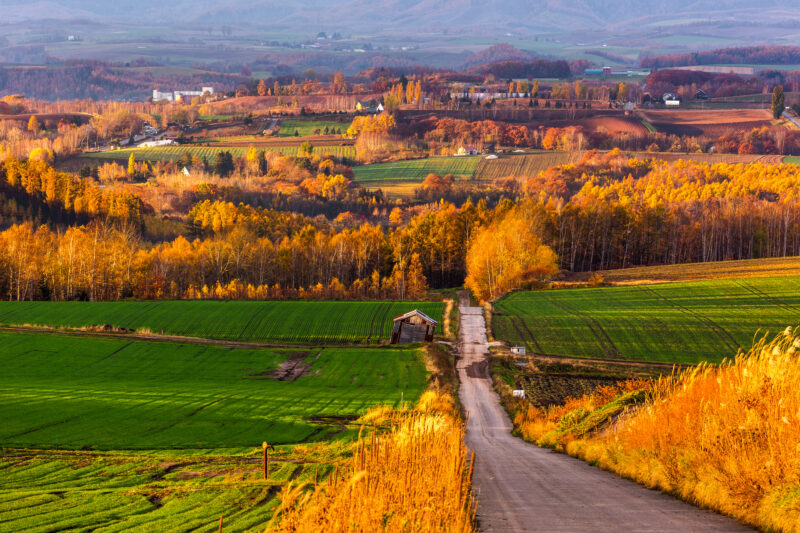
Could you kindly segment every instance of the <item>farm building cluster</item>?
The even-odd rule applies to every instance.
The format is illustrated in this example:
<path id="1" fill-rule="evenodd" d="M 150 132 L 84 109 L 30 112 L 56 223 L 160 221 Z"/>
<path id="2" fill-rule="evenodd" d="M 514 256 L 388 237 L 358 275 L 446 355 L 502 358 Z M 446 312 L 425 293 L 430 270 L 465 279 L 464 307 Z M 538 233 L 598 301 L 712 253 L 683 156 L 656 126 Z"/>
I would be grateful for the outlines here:
<path id="1" fill-rule="evenodd" d="M 162 92 L 157 89 L 153 89 L 152 101 L 160 101 L 165 100 L 171 102 L 181 101 L 187 98 L 191 99 L 196 96 L 210 95 L 214 94 L 214 87 L 202 87 L 200 91 L 192 90 L 179 90 Z"/>

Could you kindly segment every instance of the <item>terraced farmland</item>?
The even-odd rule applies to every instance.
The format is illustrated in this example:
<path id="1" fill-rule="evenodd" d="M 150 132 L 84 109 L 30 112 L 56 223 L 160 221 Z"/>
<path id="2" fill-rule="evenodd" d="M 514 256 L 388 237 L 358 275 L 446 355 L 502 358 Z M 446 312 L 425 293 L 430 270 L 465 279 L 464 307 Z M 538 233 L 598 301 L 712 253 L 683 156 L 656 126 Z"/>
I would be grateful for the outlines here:
<path id="1" fill-rule="evenodd" d="M 399 161 L 354 167 L 355 180 L 365 187 L 380 187 L 381 184 L 395 182 L 423 181 L 427 175 L 432 173 L 440 175 L 451 174 L 468 178 L 472 177 L 481 158 L 476 156 L 465 156 L 463 157 L 439 157 L 423 159 Z"/>
<path id="2" fill-rule="evenodd" d="M 393 317 L 415 308 L 435 318 L 442 316 L 444 305 L 440 302 L 356 302 L 334 301 L 319 302 L 293 301 L 157 301 L 147 302 L 0 302 L 0 324 L 11 325 L 31 324 L 44 326 L 78 328 L 104 324 L 136 330 L 146 328 L 154 333 L 235 341 L 300 344 L 343 344 L 378 343 L 390 339 Z"/>
<path id="3" fill-rule="evenodd" d="M 204 156 L 209 163 L 213 163 L 217 154 L 223 151 L 228 151 L 235 157 L 245 157 L 248 147 L 202 146 L 185 145 L 183 146 L 167 146 L 144 148 L 136 148 L 115 150 L 104 152 L 87 153 L 81 156 L 88 158 L 127 161 L 132 152 L 138 161 L 178 160 L 186 151 L 202 159 Z M 320 155 L 329 154 L 338 157 L 355 158 L 355 148 L 351 146 L 314 146 L 314 153 Z M 259 146 L 258 149 L 267 152 L 278 152 L 288 156 L 297 156 L 299 148 L 298 146 Z"/>
<path id="4" fill-rule="evenodd" d="M 537 176 L 540 172 L 552 167 L 580 161 L 585 152 L 567 152 L 543 151 L 534 154 L 504 155 L 494 160 L 481 159 L 476 168 L 474 179 L 481 181 L 492 181 L 499 178 L 511 177 L 524 178 Z"/>
<path id="5" fill-rule="evenodd" d="M 426 371 L 418 350 L 406 348 L 329 348 L 301 351 L 279 351 L 231 348 L 203 344 L 135 341 L 57 334 L 1 332 L 0 366 L 4 369 L 0 376 L 0 442 L 7 447 L 129 449 L 245 448 L 258 445 L 264 440 L 276 444 L 320 440 L 340 430 L 340 426 L 314 422 L 322 417 L 358 416 L 371 406 L 384 403 L 400 405 L 402 391 L 405 401 L 414 401 L 426 386 Z"/>
<path id="6" fill-rule="evenodd" d="M 734 355 L 739 349 L 751 346 L 755 337 L 769 332 L 773 334 L 800 323 L 800 276 L 777 277 L 578 289 L 552 290 L 514 293 L 497 302 L 492 324 L 495 337 L 516 344 L 525 344 L 533 353 L 589 358 L 692 363 L 704 360 L 717 361 Z"/>

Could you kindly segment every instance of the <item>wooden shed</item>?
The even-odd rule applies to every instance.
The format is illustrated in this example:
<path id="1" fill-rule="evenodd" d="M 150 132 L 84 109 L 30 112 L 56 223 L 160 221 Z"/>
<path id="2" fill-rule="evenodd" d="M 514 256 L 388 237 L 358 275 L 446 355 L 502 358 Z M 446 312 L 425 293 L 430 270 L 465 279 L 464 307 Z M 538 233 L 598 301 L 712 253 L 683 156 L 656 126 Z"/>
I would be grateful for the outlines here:
<path id="1" fill-rule="evenodd" d="M 393 319 L 394 323 L 391 339 L 391 344 L 405 344 L 419 342 L 432 342 L 437 322 L 417 309 L 415 309 Z"/>

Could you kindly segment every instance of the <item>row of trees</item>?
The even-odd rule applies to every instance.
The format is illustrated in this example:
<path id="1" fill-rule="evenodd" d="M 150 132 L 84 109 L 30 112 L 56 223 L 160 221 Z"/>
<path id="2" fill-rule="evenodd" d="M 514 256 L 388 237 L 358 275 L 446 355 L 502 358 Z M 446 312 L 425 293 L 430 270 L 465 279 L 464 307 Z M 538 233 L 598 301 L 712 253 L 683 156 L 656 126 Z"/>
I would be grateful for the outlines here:
<path id="1" fill-rule="evenodd" d="M 686 161 L 669 162 L 628 159 L 617 152 L 604 155 L 589 153 L 582 164 L 552 169 L 526 183 L 528 211 L 542 230 L 543 240 L 557 252 L 562 268 L 574 271 L 590 271 L 638 265 L 681 263 L 800 255 L 800 167 L 791 165 L 743 164 L 708 164 Z"/>
<path id="2" fill-rule="evenodd" d="M 143 224 L 144 205 L 140 198 L 127 192 L 101 189 L 92 180 L 77 178 L 70 174 L 57 171 L 44 161 L 30 159 L 21 161 L 9 156 L 0 166 L 0 190 L 6 196 L 12 196 L 31 205 L 45 205 L 53 214 L 68 220 L 86 220 L 100 217 L 111 222 L 139 227 Z"/>
<path id="3" fill-rule="evenodd" d="M 729 48 L 702 51 L 697 52 L 645 57 L 641 59 L 640 63 L 642 67 L 659 69 L 664 68 L 681 66 L 704 65 L 736 64 L 763 65 L 792 65 L 800 63 L 800 47 L 794 46 L 772 45 L 774 46 L 756 46 Z"/>
<path id="4" fill-rule="evenodd" d="M 61 234 L 25 222 L 0 232 L 0 293 L 5 298 L 18 301 L 35 299 L 104 301 L 132 297 L 147 299 L 162 298 L 235 299 L 300 298 L 423 298 L 428 287 L 419 255 L 414 253 L 383 265 L 383 235 L 379 228 L 367 227 L 339 234 L 319 232 L 309 227 L 292 237 L 275 242 L 240 228 L 224 236 L 188 241 L 181 237 L 172 242 L 150 247 L 140 241 L 135 233 L 96 223 L 87 226 L 71 227 Z M 381 276 L 381 267 L 389 269 Z"/>

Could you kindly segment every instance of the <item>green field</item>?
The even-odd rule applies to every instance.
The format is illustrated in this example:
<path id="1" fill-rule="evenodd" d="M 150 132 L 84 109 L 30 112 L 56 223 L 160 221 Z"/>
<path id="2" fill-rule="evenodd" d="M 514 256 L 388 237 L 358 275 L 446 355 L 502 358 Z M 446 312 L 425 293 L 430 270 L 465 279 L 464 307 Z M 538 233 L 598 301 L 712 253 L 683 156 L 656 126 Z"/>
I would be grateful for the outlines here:
<path id="1" fill-rule="evenodd" d="M 578 289 L 549 290 L 514 293 L 497 302 L 492 324 L 494 337 L 516 344 L 525 344 L 531 352 L 572 357 L 693 363 L 705 360 L 715 362 L 734 355 L 740 347 L 750 348 L 755 337 L 769 332 L 773 334 L 800 323 L 800 276 L 777 277 Z"/>
<path id="2" fill-rule="evenodd" d="M 286 483 L 322 481 L 349 452 L 349 443 L 361 427 L 349 422 L 374 405 L 416 401 L 426 385 L 427 375 L 419 348 L 318 348 L 311 350 L 246 349 L 199 343 L 152 342 L 54 333 L 0 332 L 0 421 L 0 531 L 217 531 L 220 516 L 224 516 L 224 531 L 262 531 L 278 504 L 277 494 Z M 268 481 L 262 478 L 260 442 L 274 443 Z"/>
<path id="3" fill-rule="evenodd" d="M 315 135 L 314 130 L 319 129 L 321 134 L 324 134 L 324 128 L 327 126 L 329 130 L 333 128 L 337 130 L 341 129 L 343 135 L 351 123 L 347 122 L 325 121 L 314 120 L 312 121 L 295 120 L 283 120 L 280 126 L 279 137 L 293 137 L 296 130 L 301 137 Z"/>
<path id="4" fill-rule="evenodd" d="M 0 378 L 0 443 L 7 447 L 124 449 L 242 448 L 259 445 L 263 441 L 286 444 L 326 438 L 340 429 L 338 425 L 316 424 L 313 417 L 357 416 L 371 406 L 382 403 L 400 404 L 402 391 L 407 401 L 414 401 L 425 387 L 426 373 L 418 350 L 398 348 L 323 348 L 301 351 L 274 351 L 263 349 L 243 349 L 204 344 L 136 341 L 55 334 L 0 332 L 2 374 Z M 307 365 L 306 375 L 280 382 L 273 374 L 287 359 Z"/>
<path id="5" fill-rule="evenodd" d="M 362 427 L 353 420 L 375 405 L 411 405 L 426 387 L 428 376 L 420 347 L 330 346 L 269 348 L 216 341 L 110 336 L 78 331 L 69 332 L 0 330 L 0 500 L 0 531 L 216 531 L 223 515 L 225 531 L 263 531 L 279 502 L 279 491 L 289 482 L 324 480 L 351 452 L 351 444 Z M 218 339 L 320 344 L 373 343 L 388 337 L 393 316 L 414 307 L 440 317 L 444 306 L 436 302 L 258 302 L 168 301 L 164 302 L 34 302 L 1 304 L 2 322 L 73 327 L 101 324 Z M 260 443 L 265 441 L 275 445 L 268 479 L 263 479 Z"/>
<path id="6" fill-rule="evenodd" d="M 472 177 L 481 158 L 477 156 L 466 156 L 462 157 L 439 157 L 423 159 L 399 161 L 393 162 L 359 166 L 353 168 L 355 180 L 365 187 L 379 187 L 384 183 L 416 181 L 421 182 L 431 173 L 440 175 L 451 174 L 468 178 Z"/>
<path id="7" fill-rule="evenodd" d="M 800 165 L 800 156 L 787 156 L 783 158 L 783 163 L 789 164 Z"/>
<path id="8" fill-rule="evenodd" d="M 237 158 L 245 157 L 248 147 L 200 146 L 184 145 L 186 146 L 169 146 L 142 148 L 121 149 L 102 152 L 87 153 L 80 156 L 86 158 L 106 160 L 127 161 L 132 152 L 138 161 L 149 161 L 178 160 L 184 153 L 189 152 L 201 159 L 205 157 L 209 163 L 213 163 L 218 152 L 227 151 Z M 314 146 L 314 153 L 320 155 L 329 154 L 338 157 L 355 158 L 355 148 L 351 146 Z M 288 156 L 298 156 L 299 146 L 259 146 L 258 149 L 267 152 L 278 152 Z"/>
<path id="9" fill-rule="evenodd" d="M 116 302 L 0 302 L 0 325 L 32 325 L 77 328 L 108 324 L 115 327 L 135 330 L 149 329 L 152 333 L 235 341 L 300 344 L 334 344 L 377 343 L 388 340 L 391 334 L 393 317 L 416 308 L 436 319 L 442 316 L 444 306 L 443 302 L 427 302 L 269 301 L 180 301 Z"/>

